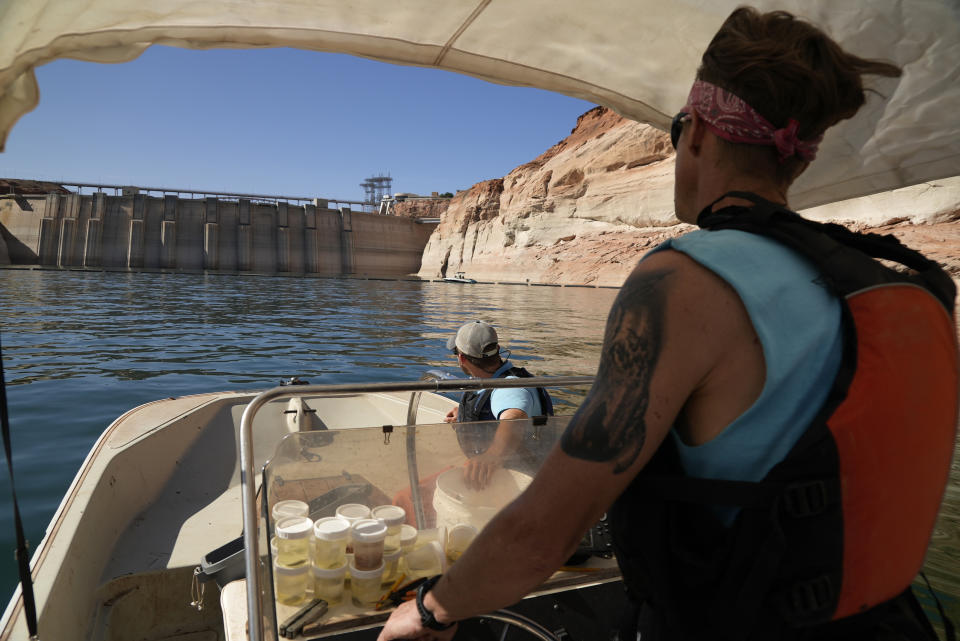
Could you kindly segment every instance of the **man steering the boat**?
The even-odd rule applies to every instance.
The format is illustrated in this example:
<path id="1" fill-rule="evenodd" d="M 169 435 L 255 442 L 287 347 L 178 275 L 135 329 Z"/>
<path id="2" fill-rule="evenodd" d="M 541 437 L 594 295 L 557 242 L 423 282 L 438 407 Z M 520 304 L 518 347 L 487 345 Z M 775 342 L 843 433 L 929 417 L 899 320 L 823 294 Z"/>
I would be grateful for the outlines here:
<path id="1" fill-rule="evenodd" d="M 650 640 L 883 639 L 937 639 L 909 586 L 920 570 L 949 473 L 956 428 L 958 371 L 953 283 L 940 267 L 888 237 L 855 234 L 842 227 L 808 222 L 789 210 L 787 189 L 814 159 L 825 130 L 856 113 L 866 100 L 863 75 L 898 77 L 898 67 L 848 54 L 822 30 L 785 12 L 762 13 L 742 6 L 726 19 L 704 53 L 686 103 L 673 120 L 676 215 L 702 228 L 667 243 L 644 257 L 624 284 L 609 314 L 596 383 L 527 490 L 493 519 L 454 566 L 394 612 L 380 638 L 451 638 L 456 621 L 511 605 L 539 586 L 568 559 L 586 530 L 608 512 L 618 564 L 637 610 L 626 638 Z M 909 269 L 892 270 L 875 258 L 899 262 Z"/>
<path id="2" fill-rule="evenodd" d="M 553 415 L 552 401 L 544 388 L 502 388 L 464 393 L 458 406 L 449 411 L 444 420 L 454 424 L 462 450 L 469 457 L 465 467 L 465 480 L 470 487 L 485 488 L 492 474 L 501 466 L 513 467 L 529 473 L 535 471 L 546 452 L 542 451 L 543 441 L 533 438 L 531 426 L 516 421 L 534 416 Z M 494 327 L 479 320 L 463 324 L 456 334 L 448 339 L 446 345 L 456 358 L 462 371 L 472 378 L 528 378 L 532 376 L 525 368 L 515 366 L 508 360 L 502 359 L 498 336 Z"/>

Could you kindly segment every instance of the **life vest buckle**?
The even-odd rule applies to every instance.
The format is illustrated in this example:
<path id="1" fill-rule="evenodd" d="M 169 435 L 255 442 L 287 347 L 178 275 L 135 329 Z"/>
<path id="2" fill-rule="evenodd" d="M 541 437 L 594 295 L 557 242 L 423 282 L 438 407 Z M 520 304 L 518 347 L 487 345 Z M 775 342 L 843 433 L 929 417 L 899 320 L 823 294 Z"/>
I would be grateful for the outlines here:
<path id="1" fill-rule="evenodd" d="M 826 485 L 822 480 L 793 483 L 787 486 L 783 493 L 783 506 L 786 513 L 793 518 L 803 518 L 815 515 L 824 511 L 828 503 L 828 493 Z"/>
<path id="2" fill-rule="evenodd" d="M 816 616 L 835 607 L 837 594 L 833 581 L 829 575 L 824 574 L 809 580 L 796 582 L 790 589 L 787 600 L 785 604 L 787 612 L 796 620 L 801 620 L 820 617 Z"/>

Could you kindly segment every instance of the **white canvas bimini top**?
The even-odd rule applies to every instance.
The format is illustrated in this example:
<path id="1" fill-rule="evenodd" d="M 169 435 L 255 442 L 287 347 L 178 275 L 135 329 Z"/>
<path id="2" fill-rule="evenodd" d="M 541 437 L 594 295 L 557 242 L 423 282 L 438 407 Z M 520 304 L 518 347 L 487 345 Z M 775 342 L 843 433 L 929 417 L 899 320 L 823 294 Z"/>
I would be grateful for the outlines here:
<path id="1" fill-rule="evenodd" d="M 543 88 L 605 105 L 625 116 L 666 129 L 674 112 L 682 107 L 704 48 L 725 17 L 742 2 L 729 0 L 397 0 L 39 0 L 0 0 L 0 146 L 18 118 L 37 105 L 38 93 L 33 68 L 61 57 L 114 63 L 131 60 L 152 44 L 197 48 L 234 47 L 288 47 L 351 54 L 393 63 L 440 68 L 506 84 Z M 816 161 L 794 185 L 790 202 L 801 208 L 960 174 L 960 9 L 954 0 L 780 0 L 756 0 L 753 4 L 762 10 L 785 9 L 822 27 L 850 51 L 863 57 L 888 59 L 904 67 L 902 79 L 871 79 L 877 92 L 856 117 L 829 130 Z"/>

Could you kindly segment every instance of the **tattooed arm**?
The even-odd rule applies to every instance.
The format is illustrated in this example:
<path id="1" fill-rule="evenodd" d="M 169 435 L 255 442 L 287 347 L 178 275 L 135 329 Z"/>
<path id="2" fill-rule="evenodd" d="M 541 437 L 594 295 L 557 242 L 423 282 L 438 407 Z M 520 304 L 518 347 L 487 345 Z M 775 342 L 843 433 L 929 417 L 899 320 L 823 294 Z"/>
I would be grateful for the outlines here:
<path id="1" fill-rule="evenodd" d="M 527 491 L 500 512 L 425 599 L 440 621 L 455 620 L 510 605 L 541 583 L 572 554 L 583 533 L 595 523 L 644 466 L 682 412 L 688 412 L 702 395 L 726 398 L 713 382 L 732 378 L 722 363 L 734 363 L 738 352 L 748 352 L 742 342 L 753 338 L 752 328 L 737 295 L 717 277 L 678 252 L 661 251 L 643 260 L 624 284 L 611 309 L 606 328 L 600 366 L 594 386 Z M 413 616 L 416 610 L 395 614 L 398 620 Z M 382 639 L 393 638 L 390 628 Z"/>
<path id="2" fill-rule="evenodd" d="M 598 462 L 615 461 L 613 472 L 619 474 L 628 469 L 640 453 L 646 441 L 646 416 L 650 401 L 650 383 L 663 351 L 667 292 L 674 269 L 637 269 L 624 285 L 611 310 L 606 327 L 602 357 L 595 384 L 563 436 L 561 443 L 564 452 L 574 458 Z"/>

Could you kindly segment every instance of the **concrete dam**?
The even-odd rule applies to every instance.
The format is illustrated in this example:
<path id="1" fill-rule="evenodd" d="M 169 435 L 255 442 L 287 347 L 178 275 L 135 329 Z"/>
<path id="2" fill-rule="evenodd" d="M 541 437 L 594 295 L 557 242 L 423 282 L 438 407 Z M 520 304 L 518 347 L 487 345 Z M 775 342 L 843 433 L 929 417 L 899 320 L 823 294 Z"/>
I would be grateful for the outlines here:
<path id="1" fill-rule="evenodd" d="M 437 222 L 355 211 L 347 207 L 330 208 L 327 201 L 317 199 L 312 205 L 223 197 L 181 198 L 177 195 L 152 196 L 145 194 L 109 195 L 100 191 L 91 194 L 53 193 L 42 195 L 4 195 L 0 199 L 0 264 L 35 265 L 64 268 L 244 272 L 287 275 L 337 275 L 402 276 L 418 272 L 424 247 Z"/>

